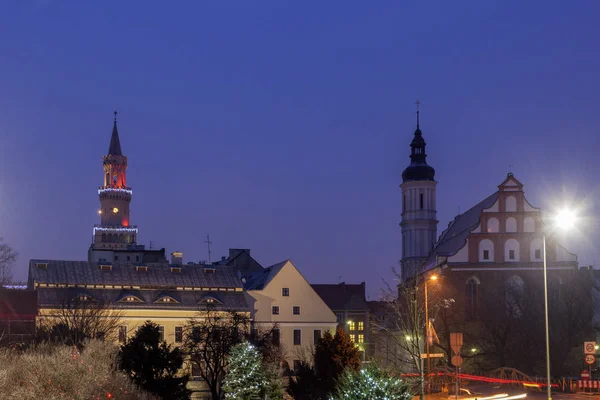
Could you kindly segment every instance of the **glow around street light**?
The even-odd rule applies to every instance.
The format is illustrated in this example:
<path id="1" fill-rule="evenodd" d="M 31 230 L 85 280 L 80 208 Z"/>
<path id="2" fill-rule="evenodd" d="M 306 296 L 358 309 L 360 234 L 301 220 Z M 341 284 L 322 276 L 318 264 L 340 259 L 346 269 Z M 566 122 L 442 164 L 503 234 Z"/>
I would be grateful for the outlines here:
<path id="1" fill-rule="evenodd" d="M 555 219 L 556 225 L 560 228 L 564 230 L 568 230 L 572 228 L 575 223 L 576 217 L 575 212 L 571 210 L 563 209 L 556 215 Z"/>
<path id="2" fill-rule="evenodd" d="M 436 279 L 437 281 L 438 277 L 437 275 L 432 275 L 430 278 L 430 279 L 435 281 Z"/>

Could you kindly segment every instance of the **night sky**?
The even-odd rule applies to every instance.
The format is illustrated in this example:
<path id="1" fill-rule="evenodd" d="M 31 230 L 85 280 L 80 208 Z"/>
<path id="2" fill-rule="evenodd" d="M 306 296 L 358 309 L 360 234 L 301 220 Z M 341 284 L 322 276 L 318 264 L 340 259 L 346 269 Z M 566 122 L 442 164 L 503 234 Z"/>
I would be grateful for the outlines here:
<path id="1" fill-rule="evenodd" d="M 585 222 L 568 240 L 569 249 L 578 253 L 581 266 L 600 262 L 594 198 L 598 195 L 600 104 L 599 1 L 556 1 L 296 1 L 101 1 L 14 0 L 0 2 L 0 235 L 20 253 L 14 276 L 25 281 L 29 258 L 86 260 L 99 205 L 97 189 L 102 183 L 102 157 L 108 150 L 114 110 L 118 110 L 121 145 L 129 160 L 128 183 L 133 189 L 132 221 L 140 230 L 138 243 L 184 252 L 184 262 L 208 259 L 204 238 L 209 232 L 213 243 L 213 260 L 227 254 L 228 248 L 250 248 L 254 257 L 265 266 L 290 258 L 311 283 L 366 282 L 370 299 L 375 298 L 401 256 L 401 172 L 408 163 L 409 146 L 415 126 L 415 99 L 421 99 L 421 127 L 427 143 L 428 162 L 436 168 L 439 234 L 453 217 L 495 191 L 511 167 L 533 205 L 549 209 L 573 200 Z"/>

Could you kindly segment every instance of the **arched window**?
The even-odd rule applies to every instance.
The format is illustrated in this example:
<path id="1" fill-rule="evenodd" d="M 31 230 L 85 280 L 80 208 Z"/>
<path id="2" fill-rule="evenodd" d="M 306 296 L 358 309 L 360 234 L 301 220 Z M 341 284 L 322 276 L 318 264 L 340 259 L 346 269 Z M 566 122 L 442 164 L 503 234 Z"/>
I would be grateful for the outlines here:
<path id="1" fill-rule="evenodd" d="M 489 218 L 487 222 L 487 232 L 490 233 L 495 233 L 499 232 L 499 222 L 497 218 L 493 217 L 491 218 Z"/>
<path id="2" fill-rule="evenodd" d="M 493 262 L 494 260 L 494 245 L 492 241 L 488 239 L 484 239 L 479 242 L 479 262 Z"/>
<path id="3" fill-rule="evenodd" d="M 470 277 L 466 282 L 466 291 L 465 295 L 466 303 L 465 301 L 466 311 L 466 317 L 469 319 L 473 319 L 477 318 L 478 300 L 478 286 L 481 282 L 475 277 Z"/>
<path id="4" fill-rule="evenodd" d="M 516 198 L 513 196 L 507 196 L 505 202 L 505 211 L 508 212 L 516 212 L 517 210 L 517 205 Z"/>
<path id="5" fill-rule="evenodd" d="M 102 239 L 101 238 L 102 242 L 106 242 L 107 236 L 106 238 L 106 233 L 102 233 L 102 237 L 101 235 Z"/>
<path id="6" fill-rule="evenodd" d="M 515 239 L 510 239 L 506 240 L 504 247 L 504 262 L 516 262 L 520 261 L 519 242 Z"/>
<path id="7" fill-rule="evenodd" d="M 538 238 L 531 240 L 530 247 L 530 261 L 534 262 L 538 262 L 543 261 L 542 246 L 542 240 Z"/>
<path id="8" fill-rule="evenodd" d="M 506 280 L 505 285 L 505 307 L 507 314 L 511 317 L 516 318 L 520 318 L 523 314 L 524 298 L 525 288 L 525 284 L 522 278 L 517 275 L 513 275 Z"/>
<path id="9" fill-rule="evenodd" d="M 523 228 L 524 232 L 535 232 L 535 222 L 533 218 L 529 216 L 524 218 L 524 224 Z"/>
<path id="10" fill-rule="evenodd" d="M 516 219 L 512 217 L 508 217 L 506 220 L 505 232 L 517 232 L 517 223 Z"/>

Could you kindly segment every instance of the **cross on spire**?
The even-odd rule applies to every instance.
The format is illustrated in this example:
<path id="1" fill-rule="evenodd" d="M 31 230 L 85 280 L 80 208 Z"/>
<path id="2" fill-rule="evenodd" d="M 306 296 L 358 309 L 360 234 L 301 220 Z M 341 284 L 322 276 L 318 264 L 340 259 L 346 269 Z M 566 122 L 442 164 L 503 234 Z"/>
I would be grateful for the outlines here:
<path id="1" fill-rule="evenodd" d="M 419 107 L 422 102 L 418 99 L 415 101 L 416 107 L 417 125 L 417 129 L 419 129 Z"/>
<path id="2" fill-rule="evenodd" d="M 114 111 L 114 120 L 116 123 L 117 117 L 117 111 Z"/>

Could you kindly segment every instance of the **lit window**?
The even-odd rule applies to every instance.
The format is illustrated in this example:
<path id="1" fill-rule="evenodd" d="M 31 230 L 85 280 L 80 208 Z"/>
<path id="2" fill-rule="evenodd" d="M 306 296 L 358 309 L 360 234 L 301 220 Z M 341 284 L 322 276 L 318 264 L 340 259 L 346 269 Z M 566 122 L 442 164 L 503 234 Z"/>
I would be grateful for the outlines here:
<path id="1" fill-rule="evenodd" d="M 282 296 L 287 297 L 289 296 L 289 288 L 282 288 Z"/>
<path id="2" fill-rule="evenodd" d="M 279 315 L 279 306 L 272 306 L 272 315 Z"/>
<path id="3" fill-rule="evenodd" d="M 364 343 L 364 334 L 358 334 L 358 343 Z"/>
<path id="4" fill-rule="evenodd" d="M 359 321 L 358 324 L 358 329 L 359 331 L 363 331 L 364 329 L 364 323 L 363 321 Z"/>
<path id="5" fill-rule="evenodd" d="M 355 342 L 355 336 L 354 334 L 350 334 L 349 336 L 351 341 L 354 342 Z"/>
<path id="6" fill-rule="evenodd" d="M 300 315 L 300 306 L 293 306 L 293 315 Z"/>
<path id="7" fill-rule="evenodd" d="M 112 211 L 114 214 L 118 213 L 119 209 L 116 207 L 115 206 L 112 210 Z"/>
<path id="8" fill-rule="evenodd" d="M 356 326 L 355 322 L 353 321 L 349 321 L 348 326 L 350 331 L 354 331 Z"/>
<path id="9" fill-rule="evenodd" d="M 208 298 L 204 301 L 206 301 L 206 303 L 213 303 L 216 301 L 212 298 Z"/>
<path id="10" fill-rule="evenodd" d="M 158 329 L 159 329 L 160 341 L 164 341 L 164 326 L 160 325 L 159 324 Z"/>

